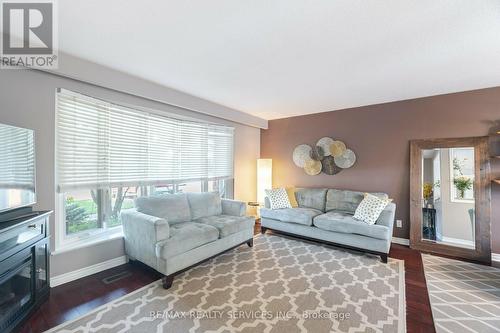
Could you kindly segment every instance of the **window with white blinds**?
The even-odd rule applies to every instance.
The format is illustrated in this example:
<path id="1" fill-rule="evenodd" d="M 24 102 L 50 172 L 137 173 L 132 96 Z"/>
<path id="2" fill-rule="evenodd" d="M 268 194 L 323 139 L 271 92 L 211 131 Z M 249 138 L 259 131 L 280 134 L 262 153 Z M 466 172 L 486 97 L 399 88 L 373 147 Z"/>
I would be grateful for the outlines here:
<path id="1" fill-rule="evenodd" d="M 62 192 L 73 189 L 150 185 L 165 183 L 174 183 L 198 180 L 233 178 L 233 144 L 234 128 L 207 123 L 200 123 L 162 116 L 92 98 L 62 89 L 57 94 L 57 164 L 58 190 Z"/>

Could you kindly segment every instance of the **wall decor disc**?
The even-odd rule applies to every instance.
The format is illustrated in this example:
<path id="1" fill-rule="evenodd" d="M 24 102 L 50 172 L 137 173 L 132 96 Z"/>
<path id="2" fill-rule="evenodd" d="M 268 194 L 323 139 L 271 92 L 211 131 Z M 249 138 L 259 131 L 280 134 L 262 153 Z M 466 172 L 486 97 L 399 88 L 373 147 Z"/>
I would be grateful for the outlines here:
<path id="1" fill-rule="evenodd" d="M 335 157 L 343 155 L 347 148 L 344 142 L 336 140 L 335 140 L 329 147 L 331 155 Z"/>
<path id="2" fill-rule="evenodd" d="M 328 175 L 334 175 L 343 170 L 335 164 L 334 157 L 332 156 L 328 156 L 324 158 L 322 162 L 322 172 Z"/>
<path id="3" fill-rule="evenodd" d="M 301 144 L 294 149 L 293 154 L 293 160 L 295 164 L 299 167 L 304 168 L 307 161 L 311 160 L 310 154 L 312 149 L 309 145 L 305 144 Z"/>
<path id="4" fill-rule="evenodd" d="M 306 174 L 314 176 L 314 175 L 318 175 L 321 172 L 322 168 L 322 164 L 320 161 L 316 161 L 311 159 L 306 162 L 304 168 Z"/>
<path id="5" fill-rule="evenodd" d="M 316 145 L 321 147 L 323 150 L 324 156 L 328 156 L 331 154 L 330 151 L 330 147 L 332 143 L 333 145 L 334 140 L 332 138 L 326 137 L 324 137 L 319 140 L 318 141 Z"/>
<path id="6" fill-rule="evenodd" d="M 323 160 L 324 156 L 324 152 L 322 147 L 320 146 L 314 146 L 311 151 L 310 153 L 310 157 L 314 160 L 319 161 Z"/>
<path id="7" fill-rule="evenodd" d="M 344 169 L 352 167 L 356 161 L 356 156 L 355 154 L 352 150 L 348 149 L 341 156 L 335 157 L 334 158 L 335 164 L 339 167 Z"/>

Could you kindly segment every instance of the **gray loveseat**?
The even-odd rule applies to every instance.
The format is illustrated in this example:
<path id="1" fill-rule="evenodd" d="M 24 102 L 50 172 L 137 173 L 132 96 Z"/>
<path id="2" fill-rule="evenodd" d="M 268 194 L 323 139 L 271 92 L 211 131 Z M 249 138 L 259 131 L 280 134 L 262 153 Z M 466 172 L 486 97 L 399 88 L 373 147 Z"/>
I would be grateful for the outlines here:
<path id="1" fill-rule="evenodd" d="M 332 189 L 323 189 L 303 188 L 296 191 L 295 196 L 299 207 L 295 208 L 275 209 L 269 209 L 269 201 L 266 197 L 266 208 L 261 208 L 260 212 L 262 233 L 269 229 L 292 235 L 323 242 L 330 244 L 380 255 L 383 262 L 387 262 L 387 256 L 390 250 L 396 206 L 394 203 L 389 203 L 373 226 L 353 218 L 355 210 L 364 197 L 362 192 Z M 387 194 L 381 193 L 371 193 L 377 196 L 387 198 Z"/>
<path id="2" fill-rule="evenodd" d="M 220 253 L 244 243 L 253 246 L 253 234 L 255 219 L 245 216 L 246 210 L 246 204 L 238 201 L 221 199 L 218 193 L 214 192 L 207 193 L 169 194 L 136 198 L 136 209 L 123 211 L 121 215 L 124 233 L 126 253 L 131 260 L 137 260 L 153 268 L 164 275 L 162 286 L 166 289 L 170 288 L 175 274 Z"/>

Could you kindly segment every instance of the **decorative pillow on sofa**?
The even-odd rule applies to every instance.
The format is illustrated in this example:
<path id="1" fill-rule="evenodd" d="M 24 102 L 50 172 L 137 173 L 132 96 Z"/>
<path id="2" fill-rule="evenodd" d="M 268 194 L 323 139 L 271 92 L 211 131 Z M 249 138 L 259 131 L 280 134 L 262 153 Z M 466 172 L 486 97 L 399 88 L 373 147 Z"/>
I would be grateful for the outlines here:
<path id="1" fill-rule="evenodd" d="M 265 190 L 266 195 L 269 199 L 271 209 L 292 208 L 288 197 L 287 192 L 284 188 L 276 188 L 278 189 Z"/>
<path id="2" fill-rule="evenodd" d="M 288 197 L 290 203 L 292 208 L 297 208 L 298 206 L 298 204 L 295 196 L 296 188 L 294 187 L 288 187 L 284 190 L 286 190 Z"/>
<path id="3" fill-rule="evenodd" d="M 354 219 L 362 221 L 371 225 L 375 224 L 380 215 L 385 208 L 393 199 L 382 199 L 374 195 L 368 193 L 364 193 L 364 198 L 355 210 Z"/>

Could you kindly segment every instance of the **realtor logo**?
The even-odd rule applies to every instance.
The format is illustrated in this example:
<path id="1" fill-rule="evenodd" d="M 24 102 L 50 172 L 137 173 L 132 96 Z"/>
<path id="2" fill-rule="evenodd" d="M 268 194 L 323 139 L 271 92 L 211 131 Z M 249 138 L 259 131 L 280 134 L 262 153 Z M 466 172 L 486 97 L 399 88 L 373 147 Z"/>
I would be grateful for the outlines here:
<path id="1" fill-rule="evenodd" d="M 28 2 L 24 2 L 13 0 L 6 0 L 1 2 L 2 35 L 1 50 L 1 59 L 0 66 L 3 68 L 14 68 L 33 67 L 38 68 L 53 69 L 57 68 L 57 61 L 56 46 L 57 38 L 56 34 L 57 30 L 56 21 L 55 1 L 51 0 L 36 0 Z"/>

